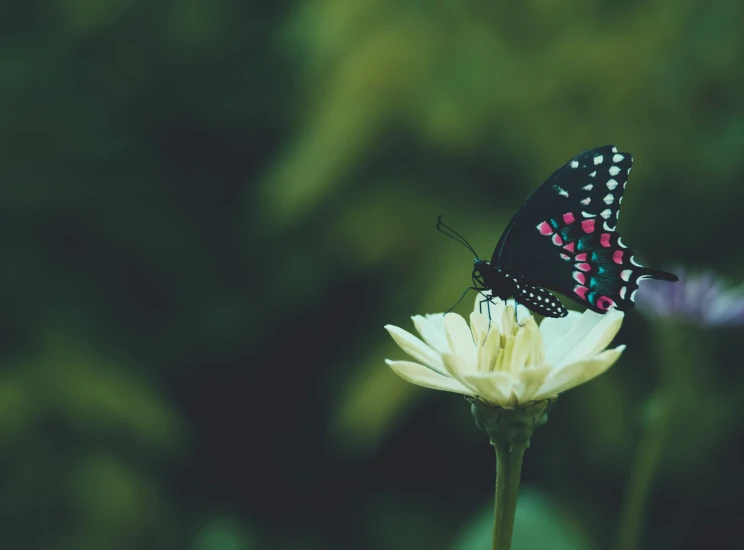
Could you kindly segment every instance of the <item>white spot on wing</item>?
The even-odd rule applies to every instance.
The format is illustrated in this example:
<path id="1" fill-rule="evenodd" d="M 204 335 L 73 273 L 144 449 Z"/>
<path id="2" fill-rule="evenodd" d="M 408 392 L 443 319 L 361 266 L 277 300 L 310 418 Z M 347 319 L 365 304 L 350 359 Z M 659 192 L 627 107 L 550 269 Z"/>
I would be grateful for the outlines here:
<path id="1" fill-rule="evenodd" d="M 610 209 L 606 209 L 602 211 L 600 215 L 605 219 L 607 219 L 611 216 L 612 212 Z"/>
<path id="2" fill-rule="evenodd" d="M 622 241 L 620 237 L 618 237 L 618 245 L 622 248 L 627 248 L 627 247 Z"/>
<path id="3" fill-rule="evenodd" d="M 591 200 L 588 196 L 587 198 L 579 202 L 584 205 L 589 205 L 591 201 Z"/>
<path id="4" fill-rule="evenodd" d="M 616 166 L 611 166 L 609 169 L 609 173 L 611 176 L 615 176 L 620 172 L 620 168 Z"/>
<path id="5" fill-rule="evenodd" d="M 603 224 L 603 228 L 607 231 L 613 232 L 614 230 L 615 232 L 616 227 L 611 227 L 607 224 L 606 220 Z"/>
<path id="6" fill-rule="evenodd" d="M 580 189 L 587 191 L 591 191 L 593 187 L 593 184 L 589 184 L 585 186 Z"/>
<path id="7" fill-rule="evenodd" d="M 630 296 L 630 300 L 633 301 L 634 301 L 636 292 L 637 292 L 637 289 L 633 291 Z"/>
<path id="8" fill-rule="evenodd" d="M 630 259 L 631 264 L 632 264 L 639 267 L 643 267 L 642 265 L 635 260 L 634 256 L 631 256 Z"/>
<path id="9" fill-rule="evenodd" d="M 622 286 L 619 293 L 621 299 L 625 299 L 626 294 L 627 292 L 627 288 L 626 286 Z"/>
<path id="10" fill-rule="evenodd" d="M 575 169 L 576 168 L 578 168 L 579 164 L 579 162 L 575 160 L 571 162 L 570 166 Z"/>
<path id="11" fill-rule="evenodd" d="M 601 164 L 603 161 L 603 156 L 601 155 L 596 155 L 593 160 L 595 165 Z"/>
<path id="12" fill-rule="evenodd" d="M 587 218 L 591 218 L 596 217 L 596 214 L 593 214 L 583 211 L 581 213 L 583 217 Z"/>
<path id="13" fill-rule="evenodd" d="M 613 203 L 614 201 L 614 197 L 612 194 L 608 194 L 604 197 L 603 201 L 608 205 Z"/>
<path id="14" fill-rule="evenodd" d="M 618 182 L 614 179 L 609 179 L 606 185 L 609 190 L 613 190 L 618 186 Z"/>
<path id="15" fill-rule="evenodd" d="M 613 157 L 613 162 L 617 162 L 615 163 L 622 161 L 624 158 L 624 156 L 620 154 L 615 154 Z"/>
<path id="16" fill-rule="evenodd" d="M 591 177 L 595 177 L 597 172 L 595 171 L 592 172 L 588 175 Z"/>
<path id="17" fill-rule="evenodd" d="M 621 279 L 627 282 L 628 281 L 630 280 L 630 276 L 632 275 L 632 270 L 628 270 L 630 269 L 626 270 L 623 270 L 620 275 Z"/>

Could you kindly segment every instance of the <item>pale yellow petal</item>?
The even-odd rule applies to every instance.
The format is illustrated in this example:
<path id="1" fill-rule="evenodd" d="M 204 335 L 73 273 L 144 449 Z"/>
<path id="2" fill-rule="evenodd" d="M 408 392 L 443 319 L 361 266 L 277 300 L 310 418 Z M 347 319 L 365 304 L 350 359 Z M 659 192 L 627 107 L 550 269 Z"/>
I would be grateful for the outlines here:
<path id="1" fill-rule="evenodd" d="M 595 314 L 600 316 L 601 318 L 565 356 L 561 360 L 554 363 L 555 367 L 561 367 L 576 362 L 589 359 L 609 346 L 622 325 L 624 314 L 616 310 L 612 310 L 603 315 Z"/>
<path id="2" fill-rule="evenodd" d="M 488 372 L 494 370 L 498 355 L 501 340 L 498 326 L 492 323 L 490 330 L 487 334 L 485 342 L 477 347 L 476 355 L 476 361 L 477 369 L 481 371 Z"/>
<path id="3" fill-rule="evenodd" d="M 562 392 L 586 382 L 603 373 L 613 365 L 626 347 L 623 345 L 611 350 L 607 350 L 587 360 L 573 363 L 558 371 L 554 370 L 542 386 L 535 397 L 536 400 L 552 397 Z"/>
<path id="4" fill-rule="evenodd" d="M 519 303 L 518 302 L 516 310 L 515 322 L 522 325 L 531 318 L 533 318 L 531 311 L 525 306 Z"/>
<path id="5" fill-rule="evenodd" d="M 544 365 L 536 367 L 530 367 L 523 370 L 520 375 L 520 385 L 518 394 L 521 402 L 527 402 L 535 400 L 542 387 L 552 370 L 551 365 Z"/>
<path id="6" fill-rule="evenodd" d="M 513 335 L 515 326 L 515 321 L 514 308 L 507 305 L 501 310 L 501 314 L 498 320 L 500 326 L 504 335 Z"/>
<path id="7" fill-rule="evenodd" d="M 470 325 L 474 342 L 477 348 L 481 346 L 489 330 L 489 322 L 486 316 L 476 311 L 470 313 Z"/>
<path id="8" fill-rule="evenodd" d="M 509 403 L 509 399 L 517 382 L 516 378 L 509 373 L 502 371 L 497 371 L 493 372 L 476 372 L 465 375 L 465 381 L 476 393 L 483 400 L 496 405 L 505 405 Z"/>
<path id="9" fill-rule="evenodd" d="M 440 353 L 449 352 L 449 347 L 447 343 L 444 325 L 444 314 L 426 315 L 426 317 L 418 315 L 412 317 L 416 329 L 424 340 L 431 348 Z"/>
<path id="10" fill-rule="evenodd" d="M 550 328 L 555 328 L 555 332 L 559 333 L 565 330 L 562 336 L 553 338 L 548 346 L 546 346 L 546 360 L 554 366 L 561 363 L 564 358 L 572 349 L 578 345 L 585 335 L 589 333 L 596 324 L 601 320 L 602 316 L 587 309 L 576 319 L 572 316 L 556 320 L 549 322 L 549 328 L 544 329 L 550 334 Z M 550 327 L 550 325 L 559 324 L 556 326 Z M 565 327 L 561 325 L 566 321 Z M 545 319 L 542 324 L 549 320 Z"/>
<path id="11" fill-rule="evenodd" d="M 498 300 L 502 306 L 499 311 L 499 317 L 493 316 L 492 318 L 498 322 L 504 334 L 515 334 L 518 328 L 526 323 L 532 316 L 530 312 L 525 306 L 518 304 L 515 312 L 514 301 L 505 302 Z"/>
<path id="12" fill-rule="evenodd" d="M 446 374 L 464 384 L 465 386 L 470 387 L 468 383 L 465 381 L 465 377 L 475 371 L 475 367 L 467 362 L 465 359 L 458 355 L 451 353 L 447 354 L 443 354 L 442 357 L 444 367 Z"/>
<path id="13" fill-rule="evenodd" d="M 451 352 L 467 363 L 472 371 L 475 367 L 475 346 L 473 340 L 473 336 L 469 327 L 465 320 L 459 314 L 450 313 L 445 316 L 445 324 L 447 339 Z"/>
<path id="14" fill-rule="evenodd" d="M 433 350 L 421 340 L 401 328 L 391 325 L 384 326 L 402 350 L 417 361 L 443 374 L 444 374 L 444 367 L 441 359 L 441 355 Z"/>
<path id="15" fill-rule="evenodd" d="M 545 357 L 545 348 L 542 335 L 538 328 L 535 332 L 532 343 L 530 347 L 529 353 L 525 361 L 525 365 L 530 366 L 537 366 L 546 364 Z"/>
<path id="16" fill-rule="evenodd" d="M 554 342 L 558 342 L 562 340 L 579 320 L 582 315 L 581 313 L 570 309 L 568 315 L 562 318 L 544 318 L 539 327 L 545 348 L 548 349 Z"/>
<path id="17" fill-rule="evenodd" d="M 512 335 L 507 335 L 504 339 L 504 346 L 502 350 L 503 352 L 500 357 L 500 365 L 498 365 L 498 370 L 505 372 L 512 372 L 510 371 L 512 364 L 512 359 L 516 337 Z"/>
<path id="18" fill-rule="evenodd" d="M 491 296 L 490 291 L 486 293 L 479 293 L 476 297 L 474 305 L 474 311 L 483 315 L 486 319 L 490 319 L 492 323 L 501 326 L 501 320 L 503 312 L 507 306 L 506 302 L 497 297 L 492 298 L 490 302 L 484 300 L 487 296 Z"/>
<path id="19" fill-rule="evenodd" d="M 437 332 L 444 334 L 445 331 L 444 324 L 445 313 L 436 313 L 434 314 L 425 314 L 424 317 L 433 327 Z"/>
<path id="20" fill-rule="evenodd" d="M 386 363 L 402 378 L 411 383 L 428 388 L 474 396 L 474 393 L 457 380 L 441 375 L 427 367 L 414 362 L 406 361 L 398 361 L 386 360 Z"/>
<path id="21" fill-rule="evenodd" d="M 534 318 L 530 317 L 518 331 L 516 337 L 512 354 L 510 359 L 511 363 L 510 367 L 504 367 L 504 370 L 508 370 L 514 374 L 518 373 L 526 366 L 526 362 L 532 351 L 535 347 L 540 345 L 540 333 Z"/>
<path id="22" fill-rule="evenodd" d="M 613 338 L 619 326 L 615 326 L 618 318 L 622 320 L 623 313 L 613 309 L 606 314 L 600 314 L 587 309 L 562 338 L 554 340 L 546 350 L 546 360 L 555 366 L 560 366 L 568 363 L 569 356 L 576 360 L 586 357 L 586 355 L 578 356 L 579 352 L 583 354 L 586 350 L 595 348 L 594 343 L 604 339 L 599 337 L 609 329 L 614 329 Z M 588 346 L 582 343 L 589 337 Z"/>

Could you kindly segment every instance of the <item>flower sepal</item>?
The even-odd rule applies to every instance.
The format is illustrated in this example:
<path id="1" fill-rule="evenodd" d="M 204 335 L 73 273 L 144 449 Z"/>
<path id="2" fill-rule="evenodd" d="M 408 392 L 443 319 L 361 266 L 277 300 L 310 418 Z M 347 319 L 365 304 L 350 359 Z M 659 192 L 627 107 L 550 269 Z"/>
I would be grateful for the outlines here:
<path id="1" fill-rule="evenodd" d="M 554 405 L 557 398 L 546 399 L 541 401 L 524 404 L 517 408 L 504 408 L 486 403 L 474 398 L 467 398 L 471 403 L 471 411 L 478 427 L 488 435 L 493 445 L 498 446 L 508 445 L 510 449 L 516 447 L 528 448 L 530 439 L 535 430 L 547 422 L 547 414 Z"/>

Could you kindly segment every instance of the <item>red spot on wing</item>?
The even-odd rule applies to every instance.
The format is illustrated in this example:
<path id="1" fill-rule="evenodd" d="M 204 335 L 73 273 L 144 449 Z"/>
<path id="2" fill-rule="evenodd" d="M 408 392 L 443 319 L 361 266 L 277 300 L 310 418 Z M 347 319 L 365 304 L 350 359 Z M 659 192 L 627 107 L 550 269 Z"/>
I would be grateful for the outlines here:
<path id="1" fill-rule="evenodd" d="M 553 230 L 551 226 L 546 222 L 541 222 L 537 227 L 538 231 L 539 230 L 542 235 L 549 235 L 553 233 Z"/>
<path id="2" fill-rule="evenodd" d="M 562 247 L 566 250 L 570 252 L 574 252 L 575 248 L 575 244 L 576 243 L 572 242 Z"/>
<path id="3" fill-rule="evenodd" d="M 583 271 L 587 272 L 591 270 L 591 265 L 588 263 L 578 263 L 577 265 L 576 263 L 576 268 L 582 271 Z"/>
<path id="4" fill-rule="evenodd" d="M 582 253 L 575 256 L 575 260 L 578 261 L 583 262 L 587 260 L 587 253 Z"/>
<path id="5" fill-rule="evenodd" d="M 586 283 L 586 278 L 585 274 L 579 271 L 575 271 L 577 272 L 573 272 L 573 278 L 578 282 L 583 285 Z"/>
<path id="6" fill-rule="evenodd" d="M 610 241 L 610 234 L 608 233 L 603 233 L 601 236 L 600 240 L 600 244 L 604 247 L 609 247 L 611 246 Z"/>
<path id="7" fill-rule="evenodd" d="M 596 305 L 598 309 L 606 311 L 611 307 L 615 306 L 615 302 L 610 298 L 606 296 L 601 296 L 597 299 L 597 303 Z"/>
<path id="8" fill-rule="evenodd" d="M 588 290 L 589 289 L 585 286 L 578 285 L 574 288 L 574 292 L 581 298 L 585 300 L 586 300 L 586 294 Z"/>
<path id="9" fill-rule="evenodd" d="M 622 259 L 624 252 L 625 251 L 620 250 L 616 250 L 613 254 L 613 261 L 618 264 L 622 264 Z"/>
<path id="10" fill-rule="evenodd" d="M 570 224 L 574 222 L 575 218 L 573 214 L 573 213 L 568 212 L 570 213 L 567 213 L 563 214 L 563 219 L 566 224 Z"/>
<path id="11" fill-rule="evenodd" d="M 561 237 L 557 233 L 552 236 L 552 241 L 555 245 L 559 246 L 563 244 L 563 241 Z"/>
<path id="12" fill-rule="evenodd" d="M 589 220 L 585 220 L 581 223 L 583 231 L 588 234 L 594 232 L 595 228 L 595 220 L 593 219 L 587 219 Z"/>

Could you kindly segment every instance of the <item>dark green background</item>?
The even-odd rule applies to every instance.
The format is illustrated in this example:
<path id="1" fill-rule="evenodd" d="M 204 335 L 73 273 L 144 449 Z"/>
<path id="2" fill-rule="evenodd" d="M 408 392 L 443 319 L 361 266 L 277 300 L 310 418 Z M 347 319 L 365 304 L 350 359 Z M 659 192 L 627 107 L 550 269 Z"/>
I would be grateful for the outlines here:
<path id="1" fill-rule="evenodd" d="M 422 390 L 395 378 L 382 359 L 404 357 L 381 327 L 390 322 L 411 330 L 410 314 L 447 310 L 469 282 L 472 257 L 433 230 L 440 212 L 487 258 L 511 214 L 544 178 L 582 149 L 613 142 L 636 157 L 620 223 L 626 242 L 651 265 L 716 269 L 734 281 L 744 278 L 741 223 L 744 198 L 744 5 L 738 1 L 436 0 L 325 0 L 258 2 L 231 0 L 30 0 L 5 3 L 0 16 L 0 284 L 0 547 L 6 549 L 269 549 L 486 549 L 493 476 L 493 454 L 459 396 Z M 669 437 L 648 510 L 643 548 L 742 548 L 742 417 L 741 330 L 684 329 L 686 349 L 661 345 L 675 329 L 632 312 L 617 339 L 629 349 L 607 375 L 563 396 L 527 454 L 516 549 L 611 549 L 629 463 L 662 364 L 671 364 L 694 381 Z"/>

